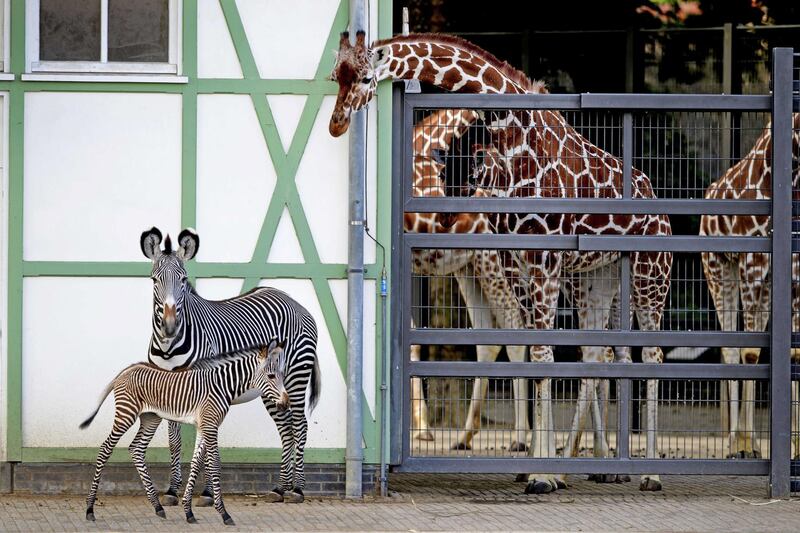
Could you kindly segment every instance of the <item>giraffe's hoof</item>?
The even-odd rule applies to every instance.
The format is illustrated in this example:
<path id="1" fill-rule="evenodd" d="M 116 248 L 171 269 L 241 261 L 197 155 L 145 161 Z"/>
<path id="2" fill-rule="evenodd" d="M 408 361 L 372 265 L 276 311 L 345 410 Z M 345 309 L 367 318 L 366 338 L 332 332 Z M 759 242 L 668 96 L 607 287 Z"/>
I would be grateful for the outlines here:
<path id="1" fill-rule="evenodd" d="M 565 489 L 567 488 L 567 484 L 566 483 L 563 479 L 557 478 L 556 481 L 556 488 L 559 489 Z"/>
<path id="2" fill-rule="evenodd" d="M 161 497 L 161 504 L 164 506 L 177 506 L 179 503 L 179 499 L 176 493 L 169 490 Z"/>
<path id="3" fill-rule="evenodd" d="M 517 441 L 513 442 L 509 448 L 509 452 L 525 452 L 528 450 L 528 446 L 524 443 L 516 442 Z"/>
<path id="4" fill-rule="evenodd" d="M 95 520 L 95 516 L 93 510 L 94 509 L 89 508 L 91 509 L 87 509 L 86 514 L 86 520 L 94 522 Z"/>
<path id="5" fill-rule="evenodd" d="M 527 474 L 519 473 L 521 474 L 517 474 L 514 481 L 517 482 L 527 482 L 529 477 L 528 474 Z"/>
<path id="6" fill-rule="evenodd" d="M 640 483 L 639 491 L 650 491 L 654 492 L 662 490 L 662 485 L 660 481 L 649 477 L 644 477 Z"/>
<path id="7" fill-rule="evenodd" d="M 525 490 L 525 494 L 545 494 L 550 493 L 556 490 L 555 486 L 549 482 L 545 481 L 534 480 L 527 483 Z"/>
<path id="8" fill-rule="evenodd" d="M 433 435 L 431 431 L 427 430 L 423 430 L 425 431 L 419 431 L 416 436 L 417 441 L 418 440 L 425 441 L 431 441 L 435 440 Z"/>
<path id="9" fill-rule="evenodd" d="M 224 524 L 230 526 L 235 526 L 235 522 L 234 521 L 226 511 L 222 516 Z"/>
<path id="10" fill-rule="evenodd" d="M 471 445 L 466 443 L 467 442 L 456 442 L 458 443 L 452 445 L 451 450 L 472 450 Z"/>
<path id="11" fill-rule="evenodd" d="M 758 451 L 748 450 L 741 450 L 736 452 L 732 452 L 727 455 L 727 458 L 732 459 L 760 459 L 762 454 Z"/>
<path id="12" fill-rule="evenodd" d="M 275 503 L 284 501 L 284 491 L 280 487 L 276 487 L 271 491 L 264 495 L 264 500 L 268 503 Z"/>
<path id="13" fill-rule="evenodd" d="M 293 488 L 292 490 L 288 491 L 284 494 L 284 501 L 287 503 L 302 503 L 304 500 L 304 494 L 301 488 Z"/>
<path id="14" fill-rule="evenodd" d="M 617 475 L 617 479 L 616 482 L 619 483 L 623 483 L 630 482 L 632 478 L 628 475 Z"/>
<path id="15" fill-rule="evenodd" d="M 196 504 L 194 504 L 198 507 L 209 507 L 213 506 L 214 502 L 213 497 L 202 494 L 198 499 Z"/>
<path id="16" fill-rule="evenodd" d="M 591 481 L 595 481 L 597 483 L 618 483 L 622 482 L 617 475 L 611 474 L 593 474 L 588 476 L 587 480 Z"/>

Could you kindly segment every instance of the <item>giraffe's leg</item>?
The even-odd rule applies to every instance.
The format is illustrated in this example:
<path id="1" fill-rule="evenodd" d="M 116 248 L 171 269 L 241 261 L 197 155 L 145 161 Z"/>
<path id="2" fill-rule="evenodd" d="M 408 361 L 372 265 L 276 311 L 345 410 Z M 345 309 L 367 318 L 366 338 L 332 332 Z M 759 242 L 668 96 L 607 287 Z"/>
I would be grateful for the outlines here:
<path id="1" fill-rule="evenodd" d="M 771 302 L 770 259 L 767 254 L 757 253 L 741 253 L 739 262 L 740 290 L 745 330 L 749 332 L 762 332 L 766 330 Z M 740 412 L 736 442 L 736 456 L 748 458 L 761 458 L 760 444 L 755 424 L 755 381 L 749 380 L 743 382 L 742 399 L 743 406 Z M 745 348 L 741 350 L 742 364 L 757 364 L 760 356 L 760 348 Z"/>
<path id="2" fill-rule="evenodd" d="M 528 251 L 515 256 L 522 259 L 519 271 L 525 272 L 528 285 L 527 293 L 532 301 L 531 326 L 535 329 L 553 329 L 560 286 L 559 274 L 561 270 L 562 253 L 547 251 Z M 538 385 L 538 401 L 536 417 L 536 425 L 532 438 L 533 442 L 528 454 L 537 457 L 556 457 L 551 384 L 550 378 L 540 379 Z M 567 486 L 562 475 L 531 473 L 528 477 L 528 483 L 524 492 L 531 494 L 547 493 Z M 552 346 L 534 346 L 531 350 L 531 361 L 536 362 L 554 362 Z M 517 295 L 524 295 L 523 291 L 517 290 Z"/>
<path id="3" fill-rule="evenodd" d="M 642 253 L 631 253 L 631 305 L 636 315 L 641 331 L 654 331 L 660 329 L 661 318 L 669 288 L 672 262 L 672 254 L 667 252 Z M 654 459 L 658 456 L 657 431 L 658 425 L 658 379 L 647 380 L 646 424 L 646 457 Z M 643 347 L 642 352 L 642 362 L 663 364 L 663 350 L 659 347 Z M 640 485 L 640 491 L 660 491 L 662 487 L 660 479 L 657 475 L 642 475 Z"/>
<path id="4" fill-rule="evenodd" d="M 165 512 L 158 498 L 158 494 L 151 480 L 145 459 L 146 450 L 161 422 L 161 418 L 153 413 L 143 413 L 140 417 L 140 426 L 136 435 L 129 446 L 129 451 L 134 465 L 138 472 L 144 488 L 148 500 L 154 508 L 156 515 L 162 518 L 166 518 Z"/>
<path id="5" fill-rule="evenodd" d="M 428 419 L 428 411 L 426 403 L 421 379 L 417 377 L 411 378 L 412 428 L 412 437 L 424 441 L 431 441 L 435 439 L 429 428 Z M 420 360 L 420 345 L 412 345 L 410 352 L 410 360 L 416 362 Z"/>
<path id="6" fill-rule="evenodd" d="M 709 289 L 716 311 L 717 318 L 723 331 L 736 331 L 738 327 L 739 309 L 739 276 L 734 264 L 728 260 L 724 255 L 712 252 L 701 255 L 705 275 Z M 738 431 L 739 409 L 739 383 L 733 380 L 722 383 L 721 398 L 722 430 L 728 434 L 729 457 L 736 456 L 736 435 Z M 727 364 L 738 364 L 740 360 L 739 348 L 722 347 L 722 361 Z"/>
<path id="7" fill-rule="evenodd" d="M 206 447 L 206 443 L 202 437 L 202 433 L 198 428 L 194 450 L 190 468 L 190 472 L 184 492 L 183 501 L 182 501 L 187 523 L 195 523 L 197 522 L 193 514 L 192 507 L 192 500 L 195 484 L 201 468 L 202 468 Z"/>
<path id="8" fill-rule="evenodd" d="M 526 443 L 529 427 L 526 407 L 528 403 L 528 379 L 513 379 L 514 408 L 515 418 L 515 436 L 508 451 L 516 452 L 527 451 L 528 447 Z M 524 362 L 526 359 L 527 348 L 523 346 L 506 346 L 507 354 L 511 362 Z"/>
<path id="9" fill-rule="evenodd" d="M 275 422 L 281 439 L 282 449 L 282 454 L 280 474 L 280 486 L 275 487 L 265 495 L 265 501 L 270 502 L 283 502 L 285 493 L 292 489 L 294 474 L 293 470 L 294 440 L 292 426 L 291 409 L 279 411 L 271 401 L 265 401 L 264 405 Z"/>
<path id="10" fill-rule="evenodd" d="M 169 487 L 161 499 L 164 506 L 176 506 L 179 502 L 178 493 L 182 481 L 182 477 L 180 461 L 181 449 L 181 436 L 180 423 L 173 421 L 168 421 L 168 439 L 170 454 L 170 483 Z"/>
<path id="11" fill-rule="evenodd" d="M 99 483 L 104 467 L 119 440 L 124 434 L 134 423 L 136 419 L 135 413 L 128 413 L 117 410 L 115 413 L 115 420 L 109 435 L 101 446 L 98 455 L 95 472 L 87 499 L 86 515 L 86 519 L 90 521 L 95 521 L 94 510 L 94 505 L 96 500 Z"/>

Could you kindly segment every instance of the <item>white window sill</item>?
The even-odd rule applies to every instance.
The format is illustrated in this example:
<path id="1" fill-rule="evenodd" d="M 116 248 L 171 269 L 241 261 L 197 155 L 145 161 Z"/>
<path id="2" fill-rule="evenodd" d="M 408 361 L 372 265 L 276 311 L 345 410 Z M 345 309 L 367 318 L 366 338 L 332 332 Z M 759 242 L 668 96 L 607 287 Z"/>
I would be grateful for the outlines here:
<path id="1" fill-rule="evenodd" d="M 14 81 L 15 77 L 16 76 L 12 73 L 0 73 L 0 81 Z"/>
<path id="2" fill-rule="evenodd" d="M 77 73 L 28 73 L 21 75 L 21 81 L 64 82 L 97 82 L 120 83 L 163 83 L 184 84 L 188 83 L 188 77 L 184 76 L 165 74 L 107 74 L 87 73 L 83 74 Z"/>

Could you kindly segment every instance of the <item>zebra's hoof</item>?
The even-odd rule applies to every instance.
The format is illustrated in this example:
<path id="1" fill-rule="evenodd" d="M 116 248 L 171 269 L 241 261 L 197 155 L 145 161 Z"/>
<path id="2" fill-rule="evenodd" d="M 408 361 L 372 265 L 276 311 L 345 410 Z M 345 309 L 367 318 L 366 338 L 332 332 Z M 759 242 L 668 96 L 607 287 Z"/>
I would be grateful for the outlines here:
<path id="1" fill-rule="evenodd" d="M 222 516 L 224 524 L 230 526 L 235 526 L 235 522 L 234 521 L 226 511 Z"/>
<path id="2" fill-rule="evenodd" d="M 517 474 L 514 481 L 517 482 L 527 482 L 529 477 L 528 474 L 527 474 L 519 473 L 521 474 Z"/>
<path id="3" fill-rule="evenodd" d="M 86 514 L 86 520 L 94 522 L 95 521 L 95 517 L 93 511 L 93 509 L 87 509 Z"/>
<path id="4" fill-rule="evenodd" d="M 647 477 L 642 479 L 640 483 L 640 491 L 653 491 L 653 492 L 662 490 L 662 486 L 661 481 Z"/>
<path id="5" fill-rule="evenodd" d="M 213 497 L 204 495 L 201 495 L 198 499 L 196 505 L 198 507 L 208 507 L 213 506 L 214 502 Z"/>
<path id="6" fill-rule="evenodd" d="M 165 520 L 166 516 L 164 509 L 161 507 L 160 507 L 155 510 L 155 514 L 161 518 Z"/>
<path id="7" fill-rule="evenodd" d="M 284 501 L 287 503 L 302 503 L 304 500 L 304 494 L 302 490 L 298 488 L 294 488 L 290 491 L 287 491 L 284 495 Z"/>
<path id="8" fill-rule="evenodd" d="M 198 523 L 197 522 L 196 518 L 194 517 L 193 513 L 190 512 L 186 514 L 186 519 L 187 523 L 194 524 Z"/>
<path id="9" fill-rule="evenodd" d="M 451 450 L 471 450 L 471 445 L 468 444 L 464 442 L 456 442 L 458 443 L 452 445 Z"/>
<path id="10" fill-rule="evenodd" d="M 162 497 L 161 502 L 163 506 L 177 506 L 179 503 L 179 499 L 176 493 L 171 491 L 167 491 Z"/>
<path id="11" fill-rule="evenodd" d="M 509 448 L 509 451 L 514 452 L 525 452 L 528 450 L 528 446 L 524 443 L 516 442 L 517 441 L 513 442 Z"/>
<path id="12" fill-rule="evenodd" d="M 549 482 L 536 480 L 533 480 L 528 483 L 525 489 L 525 494 L 547 494 L 552 492 L 557 489 Z"/>

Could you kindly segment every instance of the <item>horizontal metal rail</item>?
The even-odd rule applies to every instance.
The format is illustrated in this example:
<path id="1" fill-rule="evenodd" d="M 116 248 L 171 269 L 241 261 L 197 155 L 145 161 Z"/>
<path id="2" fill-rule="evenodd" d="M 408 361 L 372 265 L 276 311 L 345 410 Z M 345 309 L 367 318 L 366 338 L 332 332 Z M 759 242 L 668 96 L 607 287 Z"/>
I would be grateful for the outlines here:
<path id="1" fill-rule="evenodd" d="M 673 94 L 596 94 L 592 93 L 570 94 L 420 94 L 405 95 L 406 106 L 422 109 L 506 109 L 535 110 L 543 109 L 572 110 L 586 109 L 639 110 L 651 112 L 666 111 L 771 111 L 771 97 L 767 95 L 732 95 L 710 94 L 693 95 Z"/>
<path id="2" fill-rule="evenodd" d="M 601 198 L 506 198 L 410 197 L 405 199 L 404 208 L 405 212 L 472 213 L 528 213 L 547 214 L 570 213 L 593 214 L 668 214 L 679 215 L 683 214 L 754 215 L 771 215 L 771 202 L 767 200 L 717 200 L 695 199 L 633 199 L 629 200 Z"/>
<path id="3" fill-rule="evenodd" d="M 713 237 L 691 236 L 632 236 L 596 235 L 531 235 L 509 234 L 459 234 L 455 233 L 425 234 L 408 233 L 404 237 L 407 247 L 414 249 L 469 249 L 546 250 L 605 251 L 653 251 L 698 252 L 712 251 L 723 252 L 770 252 L 770 239 L 766 237 Z"/>
<path id="4" fill-rule="evenodd" d="M 642 363 L 627 364 L 621 363 L 565 363 L 503 362 L 425 361 L 409 363 L 409 374 L 413 376 L 428 377 L 548 378 L 591 378 L 614 379 L 734 379 L 763 380 L 769 379 L 769 365 L 682 363 L 672 363 L 664 364 Z"/>
<path id="5" fill-rule="evenodd" d="M 431 328 L 427 329 L 411 329 L 408 334 L 409 344 L 430 345 L 520 345 L 526 346 L 539 345 L 582 346 L 627 346 L 636 347 L 659 346 L 703 347 L 715 347 L 722 346 L 734 348 L 747 347 L 765 348 L 769 346 L 770 337 L 768 333 L 735 332 L 637 331 L 561 330 L 507 329 L 468 329 Z"/>
<path id="6" fill-rule="evenodd" d="M 493 458 L 476 456 L 448 457 L 439 456 L 431 457 L 410 456 L 404 459 L 401 465 L 393 467 L 393 471 L 402 472 L 459 473 L 553 472 L 568 474 L 588 474 L 601 472 L 607 474 L 650 474 L 656 471 L 662 474 L 742 475 L 765 475 L 769 473 L 769 460 L 739 459 L 732 460 L 716 459 L 659 459 L 587 458 L 583 457 L 569 458 L 556 457 L 550 458 L 516 457 Z"/>

